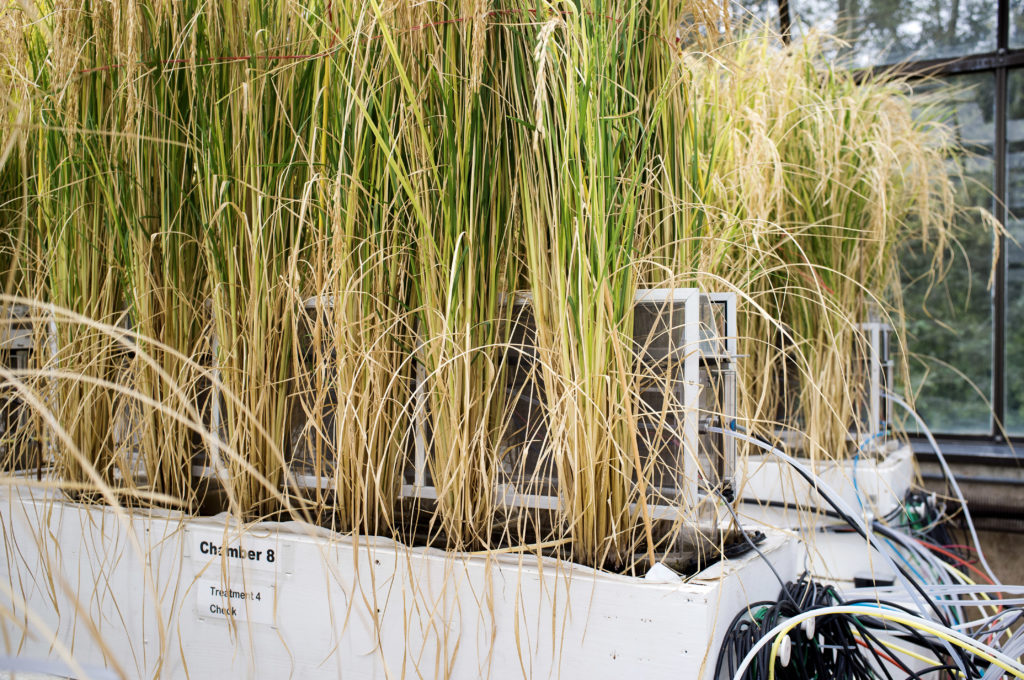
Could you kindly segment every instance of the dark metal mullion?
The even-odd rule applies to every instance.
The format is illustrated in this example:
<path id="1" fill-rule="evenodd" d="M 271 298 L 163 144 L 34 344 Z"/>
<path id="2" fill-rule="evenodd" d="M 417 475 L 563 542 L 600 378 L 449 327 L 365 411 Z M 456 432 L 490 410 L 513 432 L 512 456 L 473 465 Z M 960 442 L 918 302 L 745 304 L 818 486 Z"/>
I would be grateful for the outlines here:
<path id="1" fill-rule="evenodd" d="M 792 22 L 789 4 L 789 0 L 778 0 L 778 5 L 780 32 L 785 43 L 789 44 L 791 40 L 791 34 Z"/>
<path id="2" fill-rule="evenodd" d="M 1006 239 L 1000 234 L 995 237 L 998 241 L 998 256 L 995 265 L 995 274 L 992 297 L 993 313 L 992 401 L 993 413 L 991 434 L 998 442 L 1003 440 L 1002 431 L 1005 414 L 1005 340 L 1006 314 Z M 1006 204 L 1007 182 L 1007 68 L 1000 68 L 995 71 L 995 99 L 994 190 L 995 204 L 993 208 L 994 215 L 1000 224 L 1006 224 L 1007 215 Z"/>
<path id="3" fill-rule="evenodd" d="M 1006 272 L 1007 261 L 1005 237 L 1001 234 L 996 236 L 998 245 L 992 300 L 993 305 L 992 420 L 992 436 L 997 441 L 1002 441 L 1005 418 L 1006 362 Z M 1008 161 L 1007 134 L 1008 96 L 1007 90 L 1008 68 L 1003 63 L 995 72 L 995 103 L 994 192 L 995 196 L 994 215 L 1000 224 L 1006 225 L 1008 215 L 1006 206 Z M 997 0 L 997 54 L 1003 58 L 1008 52 L 1010 14 L 1009 9 L 1009 0 Z"/>
<path id="4" fill-rule="evenodd" d="M 997 51 L 1001 54 L 1005 54 L 1009 45 L 1009 35 L 1010 13 L 1009 4 L 1011 0 L 998 0 L 997 9 Z"/>
<path id="5" fill-rule="evenodd" d="M 1004 49 L 999 51 L 956 58 L 943 58 L 908 62 L 864 68 L 856 72 L 866 74 L 882 74 L 901 75 L 910 77 L 919 76 L 939 77 L 952 75 L 990 71 L 999 68 L 1010 68 L 1024 65 L 1024 50 L 1018 49 L 1012 50 Z"/>

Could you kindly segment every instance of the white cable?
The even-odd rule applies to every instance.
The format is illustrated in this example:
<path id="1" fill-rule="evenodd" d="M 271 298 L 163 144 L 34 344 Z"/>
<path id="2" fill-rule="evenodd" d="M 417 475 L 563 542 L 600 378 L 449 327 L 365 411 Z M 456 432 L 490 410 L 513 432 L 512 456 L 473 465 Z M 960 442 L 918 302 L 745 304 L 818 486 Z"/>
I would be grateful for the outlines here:
<path id="1" fill-rule="evenodd" d="M 920 564 L 928 566 L 939 586 L 952 586 L 959 582 L 953 582 L 951 575 L 947 571 L 948 565 L 942 562 L 931 553 L 904 534 L 898 531 L 891 530 L 891 536 L 884 534 L 879 534 L 886 538 L 890 538 L 919 561 Z M 940 595 L 934 598 L 936 602 L 941 603 L 949 610 L 956 610 L 956 619 L 961 620 L 965 619 L 962 607 L 969 602 L 946 598 Z M 938 592 L 930 585 L 922 583 L 923 588 L 930 594 Z M 990 602 L 985 602 L 980 606 L 990 605 Z"/>
<path id="2" fill-rule="evenodd" d="M 844 513 L 853 520 L 868 538 L 871 545 L 883 558 L 887 560 L 893 572 L 903 583 L 906 590 L 916 602 L 922 612 L 927 611 L 928 606 L 919 593 L 908 583 L 892 557 L 882 546 L 873 532 L 872 528 L 859 517 L 857 511 L 850 507 L 834 489 L 794 458 L 775 447 L 752 436 L 739 432 L 713 426 L 709 426 L 706 431 L 734 437 L 752 444 L 778 457 L 815 480 L 814 489 L 818 494 L 829 499 Z"/>
<path id="3" fill-rule="evenodd" d="M 1024 585 L 1011 585 L 989 586 L 983 584 L 969 585 L 961 585 L 925 585 L 925 589 L 929 592 L 945 594 L 1009 594 L 1013 595 L 1024 596 Z"/>
<path id="4" fill-rule="evenodd" d="M 1004 654 L 1014 658 L 1019 658 L 1024 650 L 1024 638 L 1019 637 L 1022 631 L 1018 630 L 1010 641 L 1003 645 Z M 993 664 L 986 671 L 983 675 L 981 680 L 996 680 L 1004 675 L 1002 670 Z"/>
<path id="5" fill-rule="evenodd" d="M 885 560 L 921 612 L 928 612 L 929 604 L 912 586 L 909 580 L 897 566 L 891 555 L 884 550 L 871 529 L 842 498 L 825 482 L 795 459 L 777 448 L 752 436 L 743 433 L 712 426 L 706 428 L 708 432 L 734 437 L 754 445 L 776 456 L 814 480 L 814 490 L 821 496 L 834 503 L 835 507 L 856 523 L 871 544 Z M 950 642 L 943 640 L 942 642 L 965 676 L 967 675 L 960 655 L 954 652 Z"/>
<path id="6" fill-rule="evenodd" d="M 1023 612 L 1019 609 L 1007 609 L 986 617 L 958 624 L 953 627 L 959 630 L 964 630 L 981 626 L 985 626 L 996 621 L 1001 618 L 1011 615 L 1021 615 Z"/>
<path id="7" fill-rule="evenodd" d="M 873 606 L 855 605 L 837 605 L 804 612 L 784 621 L 769 631 L 754 645 L 741 662 L 734 676 L 734 680 L 741 680 L 749 666 L 762 648 L 772 641 L 783 631 L 814 617 L 836 614 L 848 614 L 878 618 L 882 617 L 904 622 L 908 626 L 933 633 L 937 631 L 960 642 L 968 650 L 981 651 L 1009 667 L 1020 677 L 1024 677 L 1024 666 L 994 648 L 979 642 L 953 629 L 931 621 L 896 610 Z M 997 677 L 1002 671 L 993 665 L 989 671 L 995 668 Z"/>
<path id="8" fill-rule="evenodd" d="M 934 437 L 921 416 L 906 402 L 890 392 L 885 392 L 886 396 L 893 402 L 901 406 L 915 419 L 931 445 L 954 494 L 961 505 L 967 525 L 981 564 L 988 575 L 994 583 L 1001 584 L 1000 580 L 994 574 L 983 553 L 968 507 L 967 502 Z"/>
<path id="9" fill-rule="evenodd" d="M 993 588 L 969 585 L 945 585 L 923 584 L 923 588 L 927 593 L 937 596 L 984 595 L 1015 595 L 1019 598 L 1024 597 L 1024 586 L 1006 586 L 1002 588 Z M 891 587 L 881 588 L 869 587 L 844 590 L 849 596 L 860 594 L 870 594 L 877 593 L 887 599 L 899 598 L 901 592 Z M 991 600 L 989 604 L 1000 604 L 1003 600 Z"/>
<path id="10" fill-rule="evenodd" d="M 927 565 L 932 571 L 940 585 L 945 584 L 953 584 L 942 563 L 929 551 L 912 540 L 912 539 L 901 532 L 892 529 L 892 536 L 880 532 L 880 535 L 894 541 L 901 546 L 921 563 Z"/>

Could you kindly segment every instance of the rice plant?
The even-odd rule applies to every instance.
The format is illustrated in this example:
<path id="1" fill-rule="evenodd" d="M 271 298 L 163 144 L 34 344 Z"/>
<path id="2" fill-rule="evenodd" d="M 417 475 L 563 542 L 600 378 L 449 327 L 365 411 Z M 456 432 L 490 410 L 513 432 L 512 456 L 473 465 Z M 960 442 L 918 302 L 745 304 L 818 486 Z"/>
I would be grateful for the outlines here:
<path id="1" fill-rule="evenodd" d="M 856 377 L 858 346 L 864 342 L 857 327 L 876 311 L 900 327 L 898 246 L 916 232 L 931 234 L 933 253 L 941 259 L 947 247 L 953 206 L 945 162 L 952 151 L 929 119 L 913 118 L 909 87 L 900 79 L 851 73 L 825 62 L 823 42 L 814 36 L 786 49 L 771 36 L 762 33 L 714 48 L 706 54 L 684 52 L 675 59 L 670 72 L 674 84 L 665 110 L 678 112 L 678 123 L 659 126 L 660 151 L 648 207 L 652 222 L 645 238 L 650 281 L 690 272 L 696 282 L 726 282 L 742 292 L 747 303 L 742 332 L 750 359 L 743 363 L 744 414 L 770 436 L 777 422 L 805 433 L 808 456 L 845 457 L 848 433 L 857 428 L 855 409 L 864 396 Z"/>
<path id="2" fill-rule="evenodd" d="M 429 472 L 436 495 L 438 527 L 452 547 L 488 546 L 493 525 L 495 464 L 502 404 L 500 357 L 507 326 L 501 323 L 503 298 L 512 292 L 515 260 L 513 206 L 517 191 L 512 181 L 512 162 L 505 137 L 509 119 L 502 96 L 507 75 L 485 3 L 417 6 L 413 25 L 427 27 L 410 35 L 379 25 L 389 58 L 388 71 L 400 86 L 401 109 L 395 123 L 402 158 L 390 166 L 409 203 L 414 254 L 411 264 L 417 357 L 425 400 L 420 409 L 426 418 L 423 427 L 429 449 Z M 373 5 L 379 22 L 385 18 L 380 7 Z"/>
<path id="3" fill-rule="evenodd" d="M 396 132 L 392 126 L 401 99 L 396 85 L 380 86 L 390 64 L 381 41 L 365 39 L 375 33 L 376 21 L 369 7 L 342 9 L 352 38 L 339 47 L 345 58 L 323 63 L 320 89 L 322 130 L 317 139 L 316 193 L 311 204 L 311 231 L 302 255 L 307 315 L 299 330 L 307 343 L 300 356 L 298 421 L 291 468 L 318 515 L 328 514 L 340 529 L 387 536 L 398 529 L 398 496 L 411 442 L 412 415 L 411 408 L 413 339 L 409 307 L 411 279 L 411 202 L 391 168 Z"/>
<path id="4" fill-rule="evenodd" d="M 817 38 L 786 47 L 772 34 L 733 25 L 717 3 L 523 2 L 161 3 L 72 1 L 5 11 L 0 66 L 0 225 L 6 291 L 28 293 L 94 322 L 48 324 L 44 394 L 74 446 L 54 441 L 60 477 L 80 486 L 100 481 L 195 513 L 215 508 L 218 488 L 233 512 L 250 519 L 290 511 L 346 531 L 404 536 L 457 550 L 534 545 L 583 563 L 622 570 L 671 547 L 681 526 L 665 531 L 650 516 L 656 472 L 639 419 L 667 422 L 648 410 L 639 393 L 653 378 L 636 356 L 634 298 L 641 288 L 695 286 L 736 291 L 742 299 L 741 416 L 768 437 L 779 425 L 803 430 L 808 456 L 843 457 L 861 395 L 856 378 L 857 324 L 878 309 L 899 327 L 898 255 L 901 242 L 926 235 L 941 259 L 954 206 L 944 164 L 951 151 L 939 125 L 912 116 L 906 83 L 830 66 Z M 507 450 L 514 417 L 506 380 L 523 313 L 532 316 L 533 393 L 543 423 L 539 462 Z M 519 523 L 506 482 L 520 472 L 531 489 L 549 467 L 558 481 L 552 516 Z M 686 499 L 673 501 L 687 523 L 696 511 Z"/>
<path id="5" fill-rule="evenodd" d="M 290 385 L 293 369 L 295 263 L 304 231 L 309 229 L 305 208 L 314 189 L 309 175 L 315 161 L 316 93 L 322 72 L 317 59 L 275 59 L 281 55 L 319 53 L 330 45 L 330 35 L 324 28 L 323 8 L 282 3 L 262 6 L 200 5 L 195 9 L 194 59 L 211 65 L 201 69 L 194 65 L 186 97 L 208 105 L 196 108 L 188 133 L 196 150 L 195 180 L 199 218 L 204 228 L 202 245 L 209 281 L 217 369 L 225 390 L 239 399 L 223 402 L 224 433 L 228 450 L 239 452 L 227 461 L 230 498 L 248 516 L 271 512 L 278 505 L 277 492 L 284 478 Z M 244 59 L 220 60 L 224 55 L 253 55 Z"/>
<path id="6" fill-rule="evenodd" d="M 557 468 L 564 529 L 573 541 L 573 556 L 587 563 L 621 565 L 629 556 L 634 520 L 629 503 L 638 501 L 646 521 L 646 494 L 636 438 L 636 417 L 631 386 L 632 308 L 636 286 L 633 252 L 646 140 L 641 119 L 636 114 L 646 82 L 636 46 L 649 39 L 646 5 L 611 3 L 592 12 L 570 10 L 551 16 L 538 28 L 532 68 L 534 114 L 532 135 L 521 134 L 519 154 L 524 238 L 545 394 L 550 450 Z"/>
<path id="7" fill-rule="evenodd" d="M 109 152 L 110 138 L 97 132 L 126 124 L 124 118 L 107 108 L 106 82 L 89 80 L 84 86 L 76 76 L 83 63 L 108 61 L 115 46 L 88 40 L 95 29 L 111 18 L 103 13 L 56 11 L 46 16 L 51 42 L 30 40 L 29 58 L 42 95 L 32 103 L 39 121 L 32 134 L 33 171 L 24 177 L 32 197 L 29 218 L 38 234 L 43 252 L 37 261 L 44 268 L 45 294 L 50 302 L 102 324 L 117 325 L 122 319 L 123 277 L 118 265 L 117 241 L 109 237 L 127 217 L 117 209 L 116 193 L 127 178 Z M 129 482 L 132 475 L 124 443 L 114 441 L 119 410 L 115 391 L 105 386 L 124 381 L 126 353 L 111 337 L 83 324 L 52 322 L 49 328 L 50 361 L 57 372 L 52 381 L 52 407 L 73 446 L 62 446 L 56 461 L 60 477 L 74 483 Z"/>
<path id="8" fill-rule="evenodd" d="M 185 506 L 195 508 L 199 502 L 193 482 L 192 463 L 201 461 L 202 442 L 188 426 L 165 416 L 167 406 L 183 412 L 198 408 L 203 380 L 197 365 L 186 357 L 201 361 L 208 355 L 207 311 L 202 304 L 207 285 L 201 254 L 202 234 L 194 191 L 195 156 L 185 122 L 193 116 L 198 101 L 181 95 L 187 91 L 188 70 L 159 67 L 100 70 L 82 77 L 107 85 L 110 109 L 125 111 L 125 137 L 116 143 L 126 180 L 116 193 L 116 209 L 125 219 L 115 222 L 120 229 L 110 234 L 118 243 L 119 264 L 125 279 L 125 300 L 133 330 L 140 336 L 131 375 L 133 389 L 151 401 L 134 400 L 131 405 L 131 436 L 136 439 L 143 480 L 151 491 L 181 499 Z M 130 43 L 121 59 L 130 59 L 135 52 L 169 56 L 189 15 L 164 16 L 141 7 L 128 8 L 127 27 L 111 36 Z"/>

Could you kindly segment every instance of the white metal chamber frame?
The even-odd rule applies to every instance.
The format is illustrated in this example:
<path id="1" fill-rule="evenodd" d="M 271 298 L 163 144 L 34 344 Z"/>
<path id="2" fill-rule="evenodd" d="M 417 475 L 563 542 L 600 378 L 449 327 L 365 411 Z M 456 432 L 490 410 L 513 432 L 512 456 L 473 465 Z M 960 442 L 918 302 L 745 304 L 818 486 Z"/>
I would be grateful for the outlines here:
<path id="1" fill-rule="evenodd" d="M 678 371 L 675 375 L 658 376 L 666 383 L 672 384 L 673 397 L 681 412 L 671 434 L 679 443 L 678 478 L 658 490 L 662 497 L 675 497 L 674 503 L 657 502 L 648 506 L 653 519 L 676 521 L 681 515 L 687 521 L 686 509 L 697 506 L 705 495 L 730 491 L 736 464 L 735 440 L 721 436 L 714 445 L 701 431 L 701 418 L 721 417 L 727 421 L 735 416 L 735 363 L 737 356 L 736 296 L 732 293 L 703 293 L 695 288 L 639 289 L 634 298 L 634 314 L 647 313 L 652 321 L 652 335 L 668 318 L 668 325 L 659 335 L 668 335 L 667 344 L 654 359 L 657 365 L 667 363 Z M 418 367 L 415 394 L 415 435 L 411 477 L 401 490 L 401 495 L 408 498 L 435 499 L 438 493 L 430 480 L 427 389 L 429 379 L 421 362 Z M 555 510 L 558 506 L 557 480 L 553 480 L 551 493 L 527 493 L 508 482 L 500 484 L 497 497 L 508 506 Z M 634 337 L 635 363 L 638 355 L 652 352 L 650 339 Z M 532 301 L 529 293 L 518 293 L 512 303 L 518 307 L 528 307 Z M 722 462 L 712 481 L 710 461 L 716 458 Z M 528 340 L 518 351 L 526 355 L 531 351 Z M 717 398 L 707 399 L 714 392 Z M 543 441 L 533 442 L 543 447 Z"/>
<path id="2" fill-rule="evenodd" d="M 675 479 L 664 479 L 652 488 L 657 497 L 648 504 L 652 519 L 689 522 L 697 521 L 686 512 L 702 503 L 710 495 L 731 493 L 736 466 L 736 447 L 734 439 L 703 434 L 701 425 L 717 417 L 726 422 L 735 417 L 735 364 L 737 357 L 736 297 L 734 293 L 704 293 L 695 288 L 639 289 L 634 298 L 634 316 L 647 322 L 648 337 L 634 337 L 634 366 L 644 359 L 646 372 L 669 386 L 676 419 L 668 429 L 678 456 Z M 410 430 L 404 437 L 410 444 L 410 453 L 399 494 L 400 498 L 429 500 L 438 497 L 430 475 L 431 448 L 427 396 L 430 380 L 423 363 L 409 357 L 414 362 Z M 555 510 L 559 502 L 556 478 L 549 493 L 531 493 L 504 479 L 500 484 L 496 496 L 506 506 Z M 216 388 L 220 373 L 213 360 L 209 402 L 203 410 L 217 442 L 225 435 L 221 398 Z M 289 470 L 284 484 L 300 491 L 311 489 L 334 490 L 334 480 L 328 464 L 321 475 Z M 197 459 L 193 467 L 193 476 L 227 481 L 224 463 L 216 441 L 207 460 Z M 307 314 L 317 314 L 334 306 L 332 297 L 309 298 L 303 305 Z M 528 293 L 517 293 L 512 304 L 527 308 L 532 300 Z M 211 336 L 210 354 L 215 358 L 218 338 Z"/>

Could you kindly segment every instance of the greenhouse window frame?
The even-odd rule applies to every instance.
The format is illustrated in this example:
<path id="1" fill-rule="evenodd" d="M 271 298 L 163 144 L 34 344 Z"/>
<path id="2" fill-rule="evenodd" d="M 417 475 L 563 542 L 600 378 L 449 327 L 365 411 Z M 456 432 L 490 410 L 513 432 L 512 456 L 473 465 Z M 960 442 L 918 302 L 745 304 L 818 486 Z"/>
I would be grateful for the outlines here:
<path id="1" fill-rule="evenodd" d="M 995 84 L 993 165 L 993 214 L 1000 224 L 1006 225 L 1008 220 L 1008 140 L 1007 135 L 1008 105 L 1008 77 L 1011 69 L 1024 67 L 1024 48 L 1010 48 L 1010 0 L 996 0 L 996 50 L 959 57 L 904 61 L 880 65 L 858 70 L 865 74 L 891 74 L 912 78 L 938 77 L 968 74 L 992 74 Z M 992 407 L 988 432 L 980 434 L 957 434 L 936 432 L 940 445 L 956 459 L 978 463 L 1002 464 L 1019 461 L 1024 450 L 1024 435 L 1008 435 L 1004 429 L 1006 409 L 1007 255 L 1007 235 L 998 234 L 998 252 L 990 301 L 992 309 L 992 381 L 989 395 Z M 778 0 L 778 23 L 783 40 L 788 44 L 792 38 L 793 22 L 788 0 Z M 933 449 L 923 436 L 910 436 L 915 453 L 927 457 Z"/>

